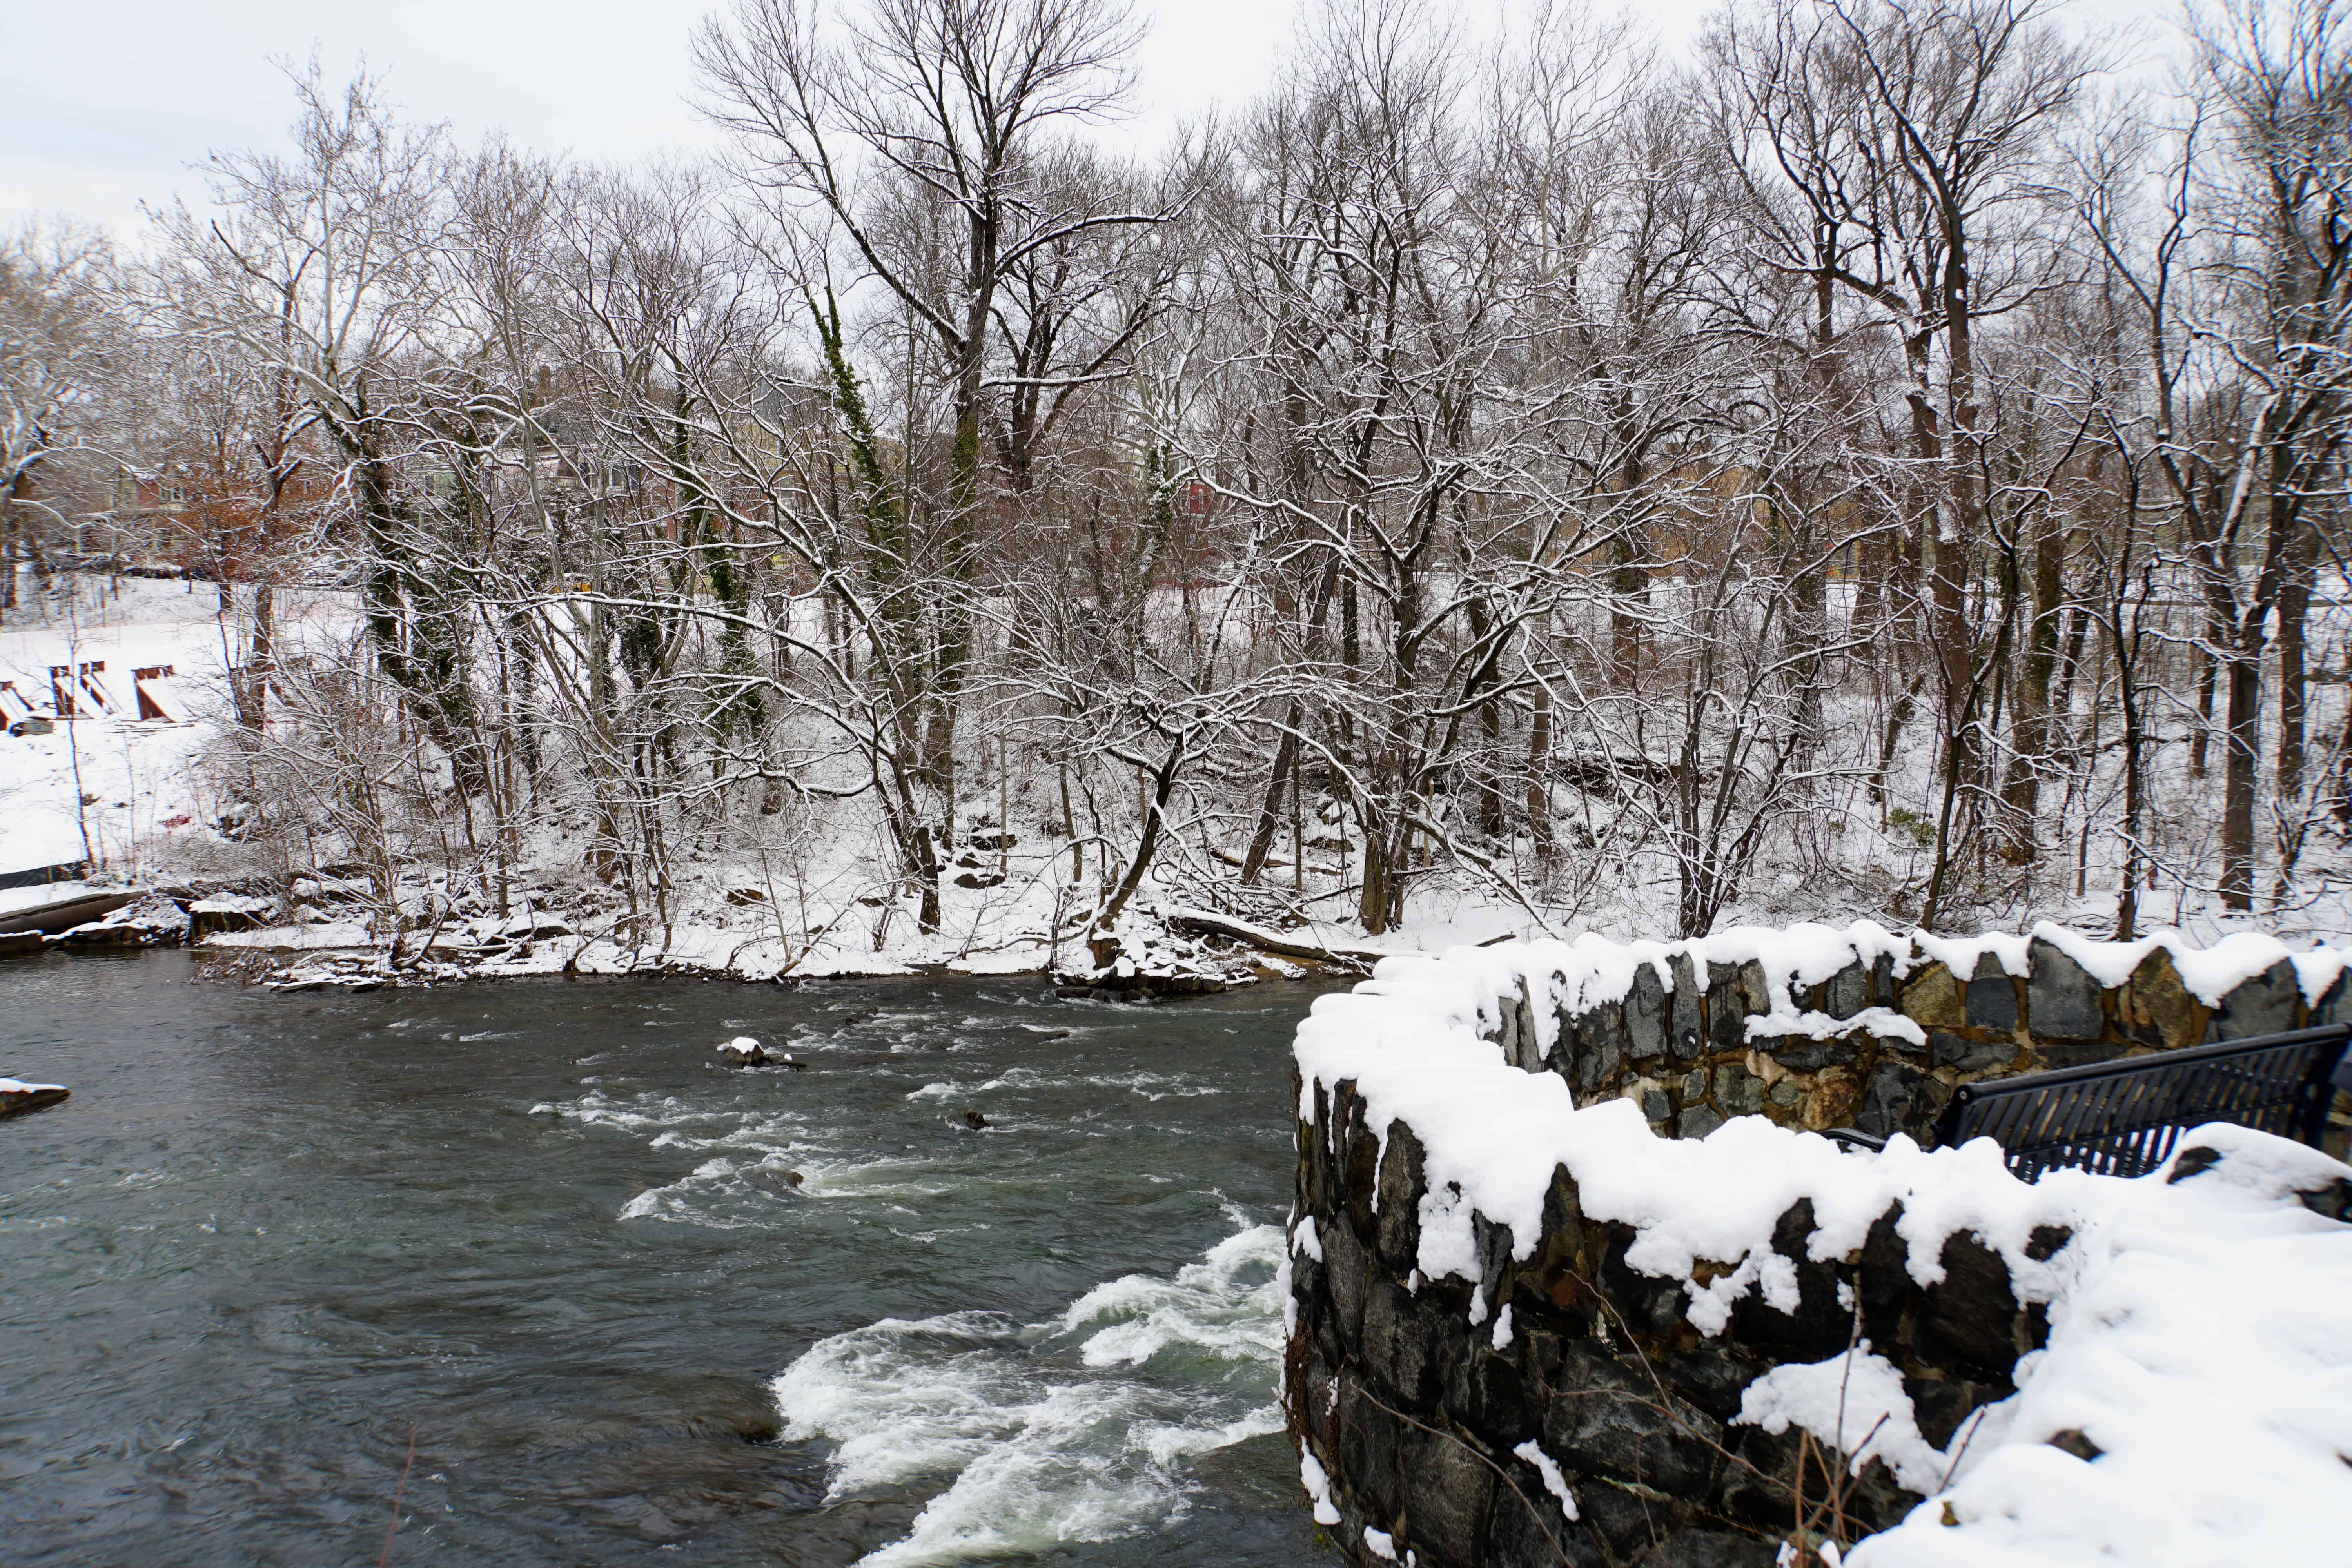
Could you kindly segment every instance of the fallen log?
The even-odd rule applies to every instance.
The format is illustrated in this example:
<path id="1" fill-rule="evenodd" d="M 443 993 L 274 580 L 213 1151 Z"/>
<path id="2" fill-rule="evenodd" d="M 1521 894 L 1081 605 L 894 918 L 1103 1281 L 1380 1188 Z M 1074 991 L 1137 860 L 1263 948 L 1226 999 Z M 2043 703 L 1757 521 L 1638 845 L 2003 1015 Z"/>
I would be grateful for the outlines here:
<path id="1" fill-rule="evenodd" d="M 1350 944 L 1310 942 L 1254 923 L 1204 910 L 1183 909 L 1163 911 L 1162 920 L 1172 930 L 1190 934 L 1219 934 L 1280 956 L 1314 962 L 1369 965 L 1391 954 L 1385 950 Z"/>

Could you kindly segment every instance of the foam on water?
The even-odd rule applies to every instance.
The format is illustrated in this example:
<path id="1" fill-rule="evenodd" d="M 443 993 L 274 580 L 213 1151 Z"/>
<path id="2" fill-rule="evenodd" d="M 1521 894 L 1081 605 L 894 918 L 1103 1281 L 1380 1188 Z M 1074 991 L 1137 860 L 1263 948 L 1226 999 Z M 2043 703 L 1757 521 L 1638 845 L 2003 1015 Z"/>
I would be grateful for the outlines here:
<path id="1" fill-rule="evenodd" d="M 1277 1362 L 1284 1343 L 1283 1321 L 1274 1273 L 1281 1262 L 1283 1232 L 1275 1226 L 1260 1226 L 1243 1230 L 1214 1247 L 1202 1262 L 1182 1267 L 1172 1280 L 1135 1274 L 1097 1287 L 1071 1305 L 1062 1320 L 1065 1331 L 1074 1333 L 1089 1324 L 1107 1323 L 1081 1343 L 1080 1355 L 1087 1365 L 1142 1364 L 1172 1345 L 1236 1361 Z"/>
<path id="2" fill-rule="evenodd" d="M 931 1495 L 906 1536 L 866 1556 L 866 1568 L 898 1568 L 1038 1551 L 1071 1542 L 1102 1541 L 1157 1529 L 1184 1516 L 1188 1458 L 1283 1428 L 1274 1400 L 1283 1329 L 1273 1279 L 1283 1251 L 1280 1227 L 1250 1225 L 1170 1278 L 1133 1274 L 1097 1286 L 1054 1320 L 1025 1325 L 997 1313 L 962 1312 L 918 1321 L 889 1319 L 819 1342 L 772 1383 L 789 1440 L 832 1442 L 830 1495 L 835 1498 L 952 1478 Z"/>
<path id="3" fill-rule="evenodd" d="M 1140 1071 L 1102 1075 L 1055 1076 L 1034 1068 L 1016 1067 L 996 1077 L 964 1085 L 944 1082 L 930 1082 L 905 1095 L 908 1100 L 974 1095 L 1002 1090 L 1038 1090 L 1096 1088 L 1116 1089 L 1148 1101 L 1223 1095 L 1227 1091 L 1223 1087 L 1201 1083 L 1185 1076 Z"/>

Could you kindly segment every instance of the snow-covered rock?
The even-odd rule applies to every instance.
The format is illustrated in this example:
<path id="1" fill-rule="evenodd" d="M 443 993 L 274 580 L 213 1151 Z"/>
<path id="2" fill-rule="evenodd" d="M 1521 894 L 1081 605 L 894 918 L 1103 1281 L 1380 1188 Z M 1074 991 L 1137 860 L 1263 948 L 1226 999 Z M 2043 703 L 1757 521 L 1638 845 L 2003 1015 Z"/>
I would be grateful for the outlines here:
<path id="1" fill-rule="evenodd" d="M 44 1109 L 62 1102 L 69 1098 L 69 1090 L 59 1085 L 29 1082 L 11 1077 L 0 1079 L 0 1118 L 6 1118 Z"/>

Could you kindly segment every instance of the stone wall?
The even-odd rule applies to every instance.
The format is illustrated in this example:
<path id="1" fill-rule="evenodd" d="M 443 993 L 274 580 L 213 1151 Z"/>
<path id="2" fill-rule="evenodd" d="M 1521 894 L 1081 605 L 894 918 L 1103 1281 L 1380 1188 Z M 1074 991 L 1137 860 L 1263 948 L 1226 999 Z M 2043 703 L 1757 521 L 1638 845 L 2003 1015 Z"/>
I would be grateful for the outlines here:
<path id="1" fill-rule="evenodd" d="M 1941 1450 L 1979 1407 L 2011 1394 L 2013 1363 L 2047 1336 L 2045 1307 L 2021 1300 L 2009 1262 L 1972 1233 L 1955 1233 L 1937 1247 L 1941 1281 L 1923 1288 L 1914 1277 L 1898 1200 L 1872 1220 L 1859 1247 L 1817 1260 L 1813 1204 L 1800 1198 L 1772 1226 L 1769 1246 L 1790 1271 L 1784 1310 L 1750 1290 L 1714 1337 L 1689 1321 L 1687 1280 L 1703 1285 L 1725 1261 L 1678 1278 L 1644 1274 L 1627 1262 L 1635 1226 L 1591 1217 L 1566 1167 L 1555 1170 L 1536 1244 L 1517 1260 L 1509 1229 L 1479 1218 L 1480 1282 L 1420 1274 L 1423 1145 L 1407 1121 L 1391 1122 L 1383 1148 L 1350 1085 L 1314 1096 L 1315 1120 L 1298 1127 L 1300 1239 L 1291 1261 L 1292 1324 L 1283 1393 L 1294 1436 L 1326 1483 L 1318 1519 L 1353 1561 L 1379 1558 L 1367 1530 L 1425 1568 L 1770 1568 L 1796 1506 L 1800 1433 L 1738 1423 L 1744 1389 L 1772 1366 L 1837 1357 L 1858 1333 L 1901 1372 L 1922 1438 Z M 1874 1458 L 1851 1484 L 1847 1539 L 1891 1526 L 1921 1500 Z M 2062 1226 L 2032 1230 L 2028 1260 L 2050 1260 L 2070 1239 Z M 1570 1520 L 1536 1454 L 1549 1461 L 1578 1517 Z M 1816 1501 L 1823 1482 L 1818 1458 L 1808 1470 Z"/>
<path id="2" fill-rule="evenodd" d="M 1987 944 L 1847 933 L 1852 962 L 1809 984 L 1799 973 L 1775 978 L 1759 957 L 1718 961 L 1708 953 L 1758 942 L 1644 944 L 1624 994 L 1588 1001 L 1578 986 L 1524 982 L 1498 1008 L 1486 1031 L 1523 1069 L 1563 1076 L 1582 1103 L 1613 1096 L 1633 1100 L 1661 1134 L 1700 1137 L 1734 1115 L 1761 1114 L 1780 1124 L 1812 1130 L 1847 1126 L 1882 1136 L 1931 1129 L 1956 1084 L 2336 1021 L 2347 990 L 2338 955 L 2326 953 L 2330 981 L 2311 998 L 2296 959 L 2284 953 L 2221 991 L 2200 995 L 2184 982 L 2174 945 L 2148 942 L 2121 984 L 2103 984 L 2064 948 L 2043 934 L 2008 942 L 2009 957 Z M 2110 960 L 2113 945 L 2073 939 L 2067 945 Z"/>
<path id="3" fill-rule="evenodd" d="M 1317 1521 L 1350 1561 L 1452 1568 L 1768 1568 L 1834 1468 L 1843 1473 L 1843 1542 L 1889 1530 L 1938 1492 L 1951 1527 L 1949 1479 L 1973 1443 L 2047 1445 L 2083 1463 L 2102 1450 L 2069 1419 L 2018 1436 L 2019 1358 L 2051 1341 L 2053 1304 L 2114 1251 L 2100 1226 L 2152 1189 L 2111 1178 L 2018 1183 L 1989 1147 L 1849 1155 L 1795 1131 L 1845 1123 L 1889 1132 L 1931 1122 L 1956 1082 L 2332 1021 L 2344 996 L 2345 956 L 2244 937 L 2209 952 L 2164 940 L 2119 950 L 2060 933 L 1957 944 L 1860 927 L 1664 944 L 1534 943 L 1389 962 L 1352 993 L 1321 998 L 1298 1036 L 1297 1197 L 1283 1290 L 1288 1331 L 1282 1397 Z M 2250 1189 L 2339 1222 L 2352 1218 L 2352 1170 L 2269 1135 L 2221 1127 L 2176 1154 L 2170 1184 L 2252 1160 Z M 1832 1428 L 1773 1419 L 1780 1380 L 1830 1370 L 1838 1394 Z M 1844 1380 L 1859 1359 L 1891 1386 L 1890 1426 L 1846 1421 Z M 2078 1339 L 2026 1366 L 2114 1357 Z M 2173 1221 L 2139 1219 L 2129 1234 L 2184 1235 Z"/>

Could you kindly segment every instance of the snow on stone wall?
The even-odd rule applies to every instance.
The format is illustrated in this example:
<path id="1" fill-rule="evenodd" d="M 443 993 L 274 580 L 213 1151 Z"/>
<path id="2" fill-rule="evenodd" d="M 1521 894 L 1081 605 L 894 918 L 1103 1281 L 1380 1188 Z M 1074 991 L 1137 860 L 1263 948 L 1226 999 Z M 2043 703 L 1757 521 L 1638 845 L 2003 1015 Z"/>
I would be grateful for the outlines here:
<path id="1" fill-rule="evenodd" d="M 2168 1042 L 2287 1026 L 2332 1003 L 2343 961 L 2243 937 L 2203 953 L 2167 941 L 2105 950 L 2059 931 L 1965 944 L 1803 929 L 1674 944 L 1546 943 L 1389 961 L 1352 993 L 1321 998 L 1297 1033 L 1299 1202 L 1287 1261 L 1285 1400 L 1318 1520 L 1351 1560 L 1458 1564 L 1771 1564 L 1790 1531 L 1804 1436 L 1846 1457 L 1853 1568 L 1916 1563 L 2270 1563 L 2331 1560 L 2352 1528 L 2352 1169 L 2287 1142 L 2225 1126 L 2197 1130 L 2166 1168 L 2136 1182 L 2065 1171 L 2021 1184 L 1989 1143 L 1927 1151 L 1901 1137 L 1875 1156 L 1751 1115 L 1674 1139 L 1623 1089 L 1580 1110 L 1553 1058 L 1596 1010 L 1622 1008 L 1627 1039 L 1720 1039 L 1710 1010 L 1674 1004 L 1745 986 L 1741 1037 L 1811 1042 L 1807 1014 L 1854 1019 L 1882 995 L 1928 1040 L 1955 1027 L 1947 1013 L 1902 1005 L 1940 968 L 1966 1029 L 1996 1029 L 1969 987 L 1998 977 L 2025 1016 L 2087 1024 L 2083 986 L 2047 957 L 2054 951 L 2088 979 L 2101 1033 L 2053 1037 L 2125 1048 L 2149 973 L 2170 973 L 2191 1008 L 2152 1019 Z M 1874 1020 L 1879 1041 L 1910 1039 L 1892 1020 Z"/>
<path id="2" fill-rule="evenodd" d="M 2324 948 L 2294 953 L 2267 936 L 2241 932 L 2201 949 L 2168 931 L 2128 943 L 2098 942 L 2048 923 L 2026 935 L 1948 939 L 1858 923 L 1849 928 L 1738 929 L 1688 942 L 1616 943 L 1595 937 L 1449 953 L 1443 963 L 1480 974 L 1477 1027 L 1527 1071 L 1559 1073 L 1584 1101 L 1619 1096 L 1633 1100 L 1658 1131 L 1698 1137 L 1735 1115 L 1757 1113 L 1790 1127 L 1854 1126 L 1877 1135 L 1931 1128 L 1957 1083 L 2334 1021 L 2352 950 Z M 1405 982 L 1413 972 L 1402 964 L 1381 973 Z"/>

